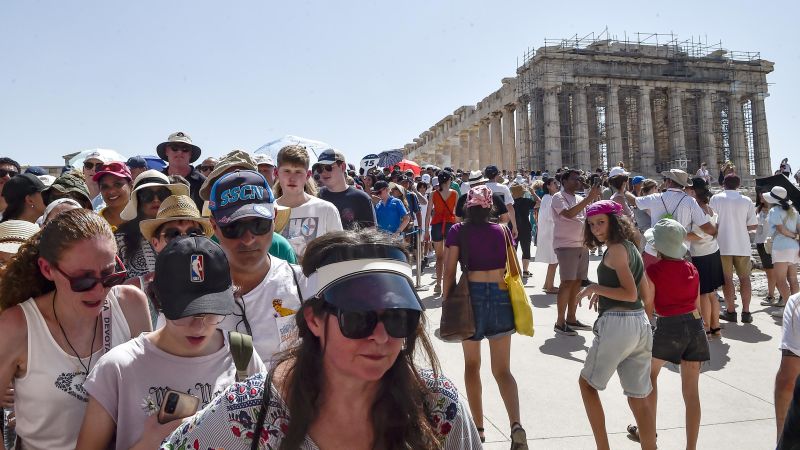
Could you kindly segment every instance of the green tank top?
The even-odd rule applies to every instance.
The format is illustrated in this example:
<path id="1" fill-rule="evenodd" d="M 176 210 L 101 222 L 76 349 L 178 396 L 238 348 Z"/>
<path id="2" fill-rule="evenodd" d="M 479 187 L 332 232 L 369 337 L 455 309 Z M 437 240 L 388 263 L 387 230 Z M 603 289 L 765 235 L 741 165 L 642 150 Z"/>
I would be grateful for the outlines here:
<path id="1" fill-rule="evenodd" d="M 626 240 L 622 242 L 628 251 L 629 266 L 637 287 L 637 300 L 634 302 L 621 301 L 599 296 L 598 308 L 600 317 L 606 311 L 613 308 L 618 309 L 636 310 L 644 308 L 641 297 L 638 293 L 638 287 L 644 273 L 644 265 L 640 253 L 634 244 Z M 620 283 L 616 271 L 607 266 L 601 261 L 597 268 L 598 284 L 603 286 L 615 288 L 620 287 Z"/>

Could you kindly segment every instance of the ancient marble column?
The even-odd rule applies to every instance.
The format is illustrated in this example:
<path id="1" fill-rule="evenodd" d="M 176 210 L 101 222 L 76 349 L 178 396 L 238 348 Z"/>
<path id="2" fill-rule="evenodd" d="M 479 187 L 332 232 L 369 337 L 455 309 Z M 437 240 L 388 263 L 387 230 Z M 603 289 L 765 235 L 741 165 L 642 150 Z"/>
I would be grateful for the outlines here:
<path id="1" fill-rule="evenodd" d="M 744 126 L 744 119 L 742 105 L 738 94 L 732 93 L 729 97 L 729 140 L 731 156 L 732 161 L 736 167 L 736 171 L 742 179 L 749 174 L 749 168 Z"/>
<path id="2" fill-rule="evenodd" d="M 530 135 L 531 141 L 530 150 L 532 170 L 545 170 L 544 153 L 543 141 L 539 138 L 544 135 L 543 127 L 544 121 L 544 111 L 543 102 L 540 102 L 538 95 L 531 98 L 530 107 Z"/>
<path id="3" fill-rule="evenodd" d="M 688 168 L 677 165 L 679 161 L 685 161 L 687 157 L 686 154 L 686 149 L 682 109 L 683 89 L 677 88 L 671 88 L 669 91 L 668 108 L 670 127 L 670 139 L 672 150 L 672 157 L 676 164 L 671 168 L 679 168 L 683 170 Z M 692 164 L 698 164 L 698 161 L 692 161 Z"/>
<path id="4" fill-rule="evenodd" d="M 503 165 L 504 159 L 503 155 L 502 136 L 501 122 L 502 112 L 496 111 L 491 113 L 491 118 L 490 127 L 491 133 L 490 152 L 490 161 L 486 165 L 492 164 L 498 166 L 502 170 L 506 168 Z M 485 165 L 481 167 L 485 169 Z"/>
<path id="5" fill-rule="evenodd" d="M 530 129 L 528 107 L 528 102 L 524 99 L 520 99 L 515 108 L 516 116 L 516 149 L 518 164 L 525 166 L 528 170 L 532 169 L 532 162 L 530 159 L 531 154 L 530 141 Z M 523 162 L 518 161 L 522 158 Z"/>
<path id="6" fill-rule="evenodd" d="M 479 165 L 480 152 L 479 137 L 479 126 L 476 124 L 468 129 L 469 137 L 469 165 L 463 169 L 472 170 L 476 169 Z"/>
<path id="7" fill-rule="evenodd" d="M 716 146 L 716 137 L 714 133 L 714 112 L 712 100 L 713 91 L 707 90 L 702 92 L 700 100 L 700 141 L 702 162 L 706 162 L 708 171 L 711 175 L 718 173 L 718 164 Z"/>
<path id="8" fill-rule="evenodd" d="M 459 157 L 456 165 L 455 170 L 460 169 L 468 169 L 470 166 L 469 159 L 470 161 L 469 148 L 469 131 L 465 130 L 461 130 L 458 135 L 459 143 Z"/>
<path id="9" fill-rule="evenodd" d="M 560 137 L 560 128 L 558 104 L 558 87 L 545 89 L 544 100 L 544 133 L 545 141 L 544 143 L 545 165 L 542 169 L 553 173 L 562 166 L 562 155 Z"/>
<path id="10" fill-rule="evenodd" d="M 621 127 L 618 92 L 619 86 L 610 83 L 608 93 L 606 115 L 606 127 L 608 139 L 607 161 L 608 169 L 617 165 L 623 159 Z"/>
<path id="11" fill-rule="evenodd" d="M 765 109 L 765 94 L 759 93 L 753 96 L 752 101 L 752 110 L 755 150 L 755 164 L 756 176 L 762 177 L 768 176 L 772 173 L 771 164 L 769 142 Z"/>
<path id="12" fill-rule="evenodd" d="M 577 85 L 575 92 L 574 114 L 575 118 L 576 154 L 575 161 L 577 168 L 585 170 L 591 170 L 591 166 L 589 146 L 589 136 L 587 110 L 587 106 L 586 85 Z"/>
<path id="13" fill-rule="evenodd" d="M 480 120 L 480 124 L 478 133 L 479 135 L 479 158 L 478 165 L 475 169 L 483 170 L 491 159 L 490 140 L 490 119 L 485 118 Z"/>
<path id="14" fill-rule="evenodd" d="M 503 149 L 503 164 L 506 169 L 510 171 L 515 171 L 518 167 L 516 146 L 515 139 L 514 107 L 506 107 L 503 111 L 503 117 L 502 121 L 503 133 L 502 143 Z"/>
<path id="15" fill-rule="evenodd" d="M 645 176 L 654 176 L 656 171 L 655 168 L 655 149 L 650 95 L 652 88 L 649 86 L 639 86 L 639 96 L 637 104 L 639 127 L 640 165 L 642 171 Z"/>

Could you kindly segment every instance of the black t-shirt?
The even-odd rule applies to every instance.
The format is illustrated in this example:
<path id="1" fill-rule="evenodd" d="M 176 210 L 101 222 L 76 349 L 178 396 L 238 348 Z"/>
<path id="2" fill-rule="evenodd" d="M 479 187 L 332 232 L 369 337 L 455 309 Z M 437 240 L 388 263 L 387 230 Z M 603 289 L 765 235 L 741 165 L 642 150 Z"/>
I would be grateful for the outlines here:
<path id="1" fill-rule="evenodd" d="M 322 188 L 319 194 L 319 198 L 333 203 L 339 211 L 342 225 L 345 230 L 351 230 L 357 225 L 361 228 L 374 227 L 376 222 L 375 211 L 371 197 L 365 192 L 357 189 L 349 185 L 346 190 L 341 192 L 332 192 L 325 188 Z"/>
<path id="2" fill-rule="evenodd" d="M 199 211 L 203 211 L 204 200 L 200 196 L 199 192 L 201 187 L 207 178 L 192 166 L 190 166 L 191 170 L 188 176 L 184 177 L 189 183 L 190 196 L 194 201 Z M 168 168 L 164 168 L 162 173 L 169 177 Z"/>
<path id="3" fill-rule="evenodd" d="M 529 216 L 535 205 L 535 201 L 531 198 L 520 197 L 514 200 L 514 207 L 517 226 L 519 230 L 531 232 L 532 228 L 530 221 Z"/>
<path id="4" fill-rule="evenodd" d="M 506 214 L 508 210 L 504 202 L 503 194 L 492 193 L 492 198 L 495 210 L 492 216 L 493 219 L 497 220 L 502 214 Z M 455 209 L 455 216 L 463 218 L 464 216 L 464 206 L 466 202 L 467 193 L 465 193 L 458 198 Z"/>

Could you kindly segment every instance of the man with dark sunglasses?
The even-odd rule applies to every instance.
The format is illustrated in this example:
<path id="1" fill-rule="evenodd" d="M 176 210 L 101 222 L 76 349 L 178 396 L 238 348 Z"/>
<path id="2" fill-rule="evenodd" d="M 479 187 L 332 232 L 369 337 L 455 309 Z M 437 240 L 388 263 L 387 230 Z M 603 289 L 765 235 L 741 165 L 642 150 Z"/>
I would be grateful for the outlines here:
<path id="1" fill-rule="evenodd" d="M 320 181 L 325 187 L 321 189 L 318 197 L 334 204 L 338 210 L 343 228 L 348 231 L 357 227 L 361 229 L 375 226 L 375 212 L 370 195 L 347 184 L 346 179 L 346 165 L 344 156 L 341 152 L 331 149 L 323 151 L 319 156 L 317 162 L 313 167 L 313 171 L 320 176 Z"/>
<path id="2" fill-rule="evenodd" d="M 2 192 L 6 182 L 11 178 L 19 174 L 21 169 L 19 163 L 12 159 L 7 157 L 0 157 L 0 213 L 6 210 L 6 204 L 5 200 L 2 196 Z"/>
<path id="3" fill-rule="evenodd" d="M 253 336 L 254 346 L 265 362 L 270 360 L 275 353 L 286 348 L 298 335 L 294 315 L 301 305 L 300 284 L 304 283 L 305 279 L 299 269 L 280 258 L 270 255 L 268 251 L 272 242 L 275 213 L 273 193 L 265 178 L 257 172 L 250 170 L 236 170 L 219 178 L 211 187 L 209 198 L 209 208 L 212 214 L 211 223 L 215 234 L 228 259 L 234 284 L 240 288 L 241 297 L 237 298 L 233 315 L 229 316 L 220 324 L 219 329 L 242 332 Z"/>
<path id="4" fill-rule="evenodd" d="M 190 196 L 194 201 L 199 211 L 203 206 L 203 201 L 199 194 L 200 189 L 206 177 L 191 165 L 201 156 L 201 149 L 192 143 L 190 136 L 184 132 L 179 131 L 174 133 L 169 136 L 166 142 L 163 142 L 157 146 L 156 150 L 159 157 L 168 162 L 168 166 L 162 171 L 166 175 L 179 175 L 185 178 L 190 183 Z"/>
<path id="5" fill-rule="evenodd" d="M 95 151 L 86 156 L 82 165 L 82 170 L 87 187 L 88 187 L 93 209 L 97 212 L 106 206 L 102 196 L 100 193 L 100 188 L 98 182 L 93 180 L 94 175 L 102 169 L 106 165 L 112 162 L 105 154 L 99 151 Z"/>

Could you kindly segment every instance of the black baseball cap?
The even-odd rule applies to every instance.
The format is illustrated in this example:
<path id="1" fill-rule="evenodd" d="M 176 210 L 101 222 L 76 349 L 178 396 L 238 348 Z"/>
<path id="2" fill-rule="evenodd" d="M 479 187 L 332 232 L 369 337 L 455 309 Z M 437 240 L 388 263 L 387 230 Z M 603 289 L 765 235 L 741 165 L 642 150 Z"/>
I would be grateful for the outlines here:
<path id="1" fill-rule="evenodd" d="M 143 168 L 148 169 L 147 161 L 141 156 L 133 156 L 127 160 L 126 164 L 130 169 Z"/>
<path id="2" fill-rule="evenodd" d="M 381 181 L 378 181 L 373 184 L 372 191 L 376 193 L 380 191 L 389 187 L 389 186 L 388 182 L 384 180 L 379 180 Z"/>
<path id="3" fill-rule="evenodd" d="M 44 168 L 37 166 L 31 166 L 26 169 L 24 173 L 27 173 L 32 174 L 37 176 L 48 175 L 48 173 Z"/>
<path id="4" fill-rule="evenodd" d="M 3 198 L 9 203 L 19 201 L 28 195 L 38 192 L 44 191 L 47 187 L 36 175 L 29 173 L 23 173 L 11 178 L 5 183 L 2 194 Z"/>
<path id="5" fill-rule="evenodd" d="M 171 242 L 157 255 L 153 288 L 165 317 L 170 320 L 202 314 L 228 315 L 233 313 L 235 301 L 229 264 L 225 254 L 220 246 L 204 236 L 178 238 Z"/>
<path id="6" fill-rule="evenodd" d="M 268 182 L 260 173 L 250 170 L 237 170 L 221 177 L 212 185 L 209 197 L 209 209 L 216 222 L 225 225 L 240 219 L 252 217 L 270 219 L 274 219 L 274 196 Z"/>
<path id="7" fill-rule="evenodd" d="M 499 174 L 499 169 L 494 165 L 490 165 L 485 168 L 484 172 L 484 176 L 489 179 L 491 179 L 495 177 L 495 176 Z"/>

